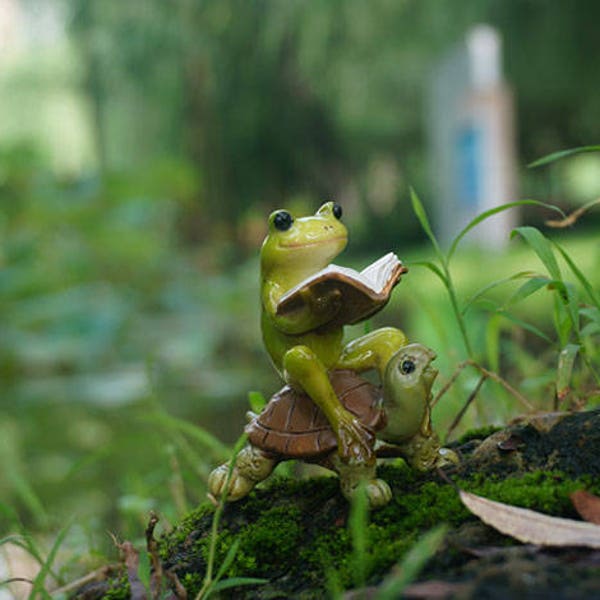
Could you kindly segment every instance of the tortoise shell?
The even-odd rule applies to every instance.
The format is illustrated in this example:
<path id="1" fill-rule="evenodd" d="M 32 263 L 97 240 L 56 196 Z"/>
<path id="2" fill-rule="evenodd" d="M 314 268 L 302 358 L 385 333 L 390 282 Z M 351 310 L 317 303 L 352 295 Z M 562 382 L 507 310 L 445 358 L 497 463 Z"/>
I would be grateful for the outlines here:
<path id="1" fill-rule="evenodd" d="M 247 425 L 245 430 L 251 444 L 271 453 L 292 458 L 314 458 L 329 453 L 337 447 L 337 439 L 327 419 L 322 411 L 308 395 L 286 386 L 272 397 L 262 412 Z M 343 406 L 357 417 L 362 425 L 374 431 L 382 429 L 386 425 L 385 414 L 382 408 L 382 390 L 348 369 L 331 372 L 329 377 L 335 392 Z"/>

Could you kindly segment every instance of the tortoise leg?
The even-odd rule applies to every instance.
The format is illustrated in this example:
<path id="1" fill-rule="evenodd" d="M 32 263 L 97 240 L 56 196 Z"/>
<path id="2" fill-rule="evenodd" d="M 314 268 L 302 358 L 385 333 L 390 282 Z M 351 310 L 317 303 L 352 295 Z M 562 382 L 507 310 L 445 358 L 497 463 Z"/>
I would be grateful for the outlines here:
<path id="1" fill-rule="evenodd" d="M 366 493 L 369 504 L 372 509 L 380 507 L 388 504 L 392 497 L 392 492 L 387 482 L 376 477 L 376 461 L 372 461 L 368 463 L 356 463 L 350 464 L 341 460 L 335 451 L 330 457 L 330 462 L 334 469 L 338 472 L 340 480 L 340 486 L 342 493 L 347 499 L 351 501 L 357 490 L 361 482 L 366 482 Z"/>
<path id="2" fill-rule="evenodd" d="M 235 465 L 232 471 L 227 492 L 227 501 L 233 501 L 238 500 L 244 497 L 253 489 L 255 485 L 269 476 L 278 462 L 274 457 L 249 444 L 242 449 L 237 456 Z M 208 481 L 209 494 L 214 498 L 220 497 L 226 484 L 230 463 L 227 462 L 213 470 L 210 475 Z"/>
<path id="3" fill-rule="evenodd" d="M 447 448 L 441 446 L 438 435 L 433 431 L 431 421 L 431 408 L 427 406 L 422 424 L 418 432 L 411 438 L 405 442 L 398 444 L 399 453 L 406 461 L 410 466 L 420 471 L 427 471 L 438 467 L 442 467 L 452 465 L 458 465 L 460 461 L 457 454 L 453 451 Z"/>

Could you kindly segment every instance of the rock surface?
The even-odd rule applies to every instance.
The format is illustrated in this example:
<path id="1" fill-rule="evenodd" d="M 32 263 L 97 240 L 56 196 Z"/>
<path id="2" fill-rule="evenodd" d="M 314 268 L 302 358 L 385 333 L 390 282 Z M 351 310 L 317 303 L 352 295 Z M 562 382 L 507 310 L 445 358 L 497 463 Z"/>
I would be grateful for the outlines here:
<path id="1" fill-rule="evenodd" d="M 568 495 L 579 488 L 600 495 L 600 410 L 586 412 L 536 415 L 515 423 L 486 437 L 472 435 L 455 446 L 463 457 L 461 466 L 442 473 L 417 474 L 397 460 L 380 468 L 380 475 L 390 483 L 394 496 L 391 504 L 370 514 L 368 526 L 361 530 L 366 538 L 364 551 L 358 551 L 352 540 L 359 522 L 351 517 L 351 508 L 339 492 L 336 478 L 324 477 L 303 480 L 275 479 L 240 502 L 224 507 L 215 548 L 215 571 L 225 562 L 228 551 L 235 543 L 238 549 L 223 578 L 252 577 L 266 579 L 263 584 L 231 588 L 222 592 L 224 598 L 322 598 L 344 589 L 348 598 L 357 597 L 357 587 L 365 597 L 375 597 L 380 585 L 395 570 L 405 554 L 425 532 L 442 522 L 450 527 L 442 545 L 405 592 L 405 598 L 563 598 L 600 597 L 600 552 L 582 548 L 552 549 L 523 545 L 486 527 L 461 504 L 455 486 L 495 500 L 557 516 L 578 519 Z M 165 588 L 179 581 L 192 599 L 199 592 L 206 568 L 214 509 L 208 503 L 186 517 L 175 530 L 159 540 Z M 102 583 L 104 597 L 83 588 L 76 598 L 129 597 L 126 572 L 120 579 Z"/>

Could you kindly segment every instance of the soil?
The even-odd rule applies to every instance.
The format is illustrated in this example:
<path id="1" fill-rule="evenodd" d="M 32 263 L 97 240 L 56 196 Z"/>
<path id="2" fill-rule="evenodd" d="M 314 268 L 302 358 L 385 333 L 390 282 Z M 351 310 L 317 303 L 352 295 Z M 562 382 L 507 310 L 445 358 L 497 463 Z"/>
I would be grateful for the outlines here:
<path id="1" fill-rule="evenodd" d="M 224 507 L 216 545 L 215 571 L 226 561 L 231 546 L 238 548 L 222 578 L 234 585 L 240 576 L 265 579 L 261 584 L 238 586 L 222 591 L 220 597 L 259 599 L 286 598 L 324 598 L 341 592 L 347 598 L 375 598 L 398 569 L 404 555 L 424 533 L 442 522 L 449 526 L 443 542 L 414 581 L 403 591 L 406 598 L 506 599 L 511 598 L 600 598 L 600 551 L 583 548 L 548 548 L 521 544 L 484 525 L 461 504 L 455 486 L 498 501 L 572 519 L 579 519 L 568 495 L 581 488 L 600 496 L 600 409 L 588 412 L 544 414 L 529 417 L 489 435 L 473 433 L 454 446 L 463 459 L 459 467 L 427 474 L 414 473 L 400 459 L 381 467 L 378 474 L 390 484 L 394 497 L 389 505 L 372 513 L 362 531 L 366 539 L 364 551 L 359 553 L 352 539 L 358 525 L 333 476 L 298 480 L 275 478 L 243 500 Z M 214 509 L 208 502 L 186 517 L 172 532 L 157 540 L 165 590 L 179 582 L 193 599 L 201 586 L 206 568 Z M 131 570 L 124 569 L 121 576 L 81 588 L 75 598 L 126 598 L 130 596 Z M 183 597 L 182 587 L 170 597 Z"/>

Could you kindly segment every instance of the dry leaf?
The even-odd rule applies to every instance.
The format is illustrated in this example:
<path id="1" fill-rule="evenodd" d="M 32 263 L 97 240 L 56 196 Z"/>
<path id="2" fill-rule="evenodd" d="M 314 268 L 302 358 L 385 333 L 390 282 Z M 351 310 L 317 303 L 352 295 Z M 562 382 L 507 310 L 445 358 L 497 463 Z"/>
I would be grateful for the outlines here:
<path id="1" fill-rule="evenodd" d="M 581 546 L 600 549 L 600 526 L 562 518 L 553 517 L 527 509 L 520 508 L 497 502 L 466 492 L 459 490 L 460 497 L 465 506 L 485 523 L 501 532 L 522 542 L 546 546 Z"/>
<path id="2" fill-rule="evenodd" d="M 588 522 L 600 525 L 600 497 L 599 497 L 584 490 L 579 490 L 574 492 L 569 496 L 575 508 L 581 517 Z"/>

